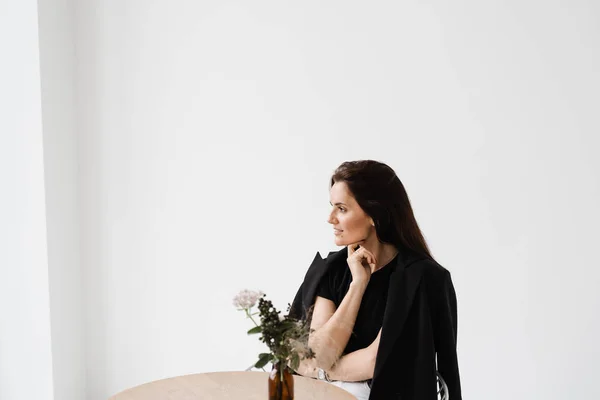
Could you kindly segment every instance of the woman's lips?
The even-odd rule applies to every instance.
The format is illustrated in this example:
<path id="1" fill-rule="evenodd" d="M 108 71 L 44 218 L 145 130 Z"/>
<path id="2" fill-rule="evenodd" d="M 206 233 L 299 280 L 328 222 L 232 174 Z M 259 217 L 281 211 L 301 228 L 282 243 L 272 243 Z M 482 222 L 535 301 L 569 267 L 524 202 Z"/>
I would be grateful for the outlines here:
<path id="1" fill-rule="evenodd" d="M 344 231 L 340 230 L 334 228 L 334 234 L 337 235 L 338 235 L 340 234 Z"/>

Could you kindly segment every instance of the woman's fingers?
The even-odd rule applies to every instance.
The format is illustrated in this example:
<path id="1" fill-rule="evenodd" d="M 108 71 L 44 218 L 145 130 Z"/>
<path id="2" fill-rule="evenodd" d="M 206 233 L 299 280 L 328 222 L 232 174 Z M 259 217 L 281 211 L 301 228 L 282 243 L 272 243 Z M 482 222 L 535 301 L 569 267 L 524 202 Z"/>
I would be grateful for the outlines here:
<path id="1" fill-rule="evenodd" d="M 359 243 L 354 243 L 347 246 L 348 248 L 348 253 L 349 257 L 352 256 L 357 257 L 361 259 L 366 259 L 369 265 L 373 265 L 373 266 L 377 264 L 377 261 L 374 255 L 369 251 L 362 247 L 357 250 L 355 249 L 358 247 Z"/>
<path id="2" fill-rule="evenodd" d="M 372 257 L 371 255 L 369 264 L 374 265 L 376 265 L 376 261 L 373 255 Z"/>
<path id="3" fill-rule="evenodd" d="M 365 251 L 366 257 L 368 261 L 369 264 L 376 264 L 376 259 L 374 255 L 370 252 L 366 250 Z"/>

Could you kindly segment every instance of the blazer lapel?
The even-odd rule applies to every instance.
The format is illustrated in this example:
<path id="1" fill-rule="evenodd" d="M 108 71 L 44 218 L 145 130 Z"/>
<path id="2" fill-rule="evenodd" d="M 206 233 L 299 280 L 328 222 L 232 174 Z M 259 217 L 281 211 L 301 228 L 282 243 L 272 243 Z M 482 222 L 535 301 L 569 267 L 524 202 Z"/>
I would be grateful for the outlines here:
<path id="1" fill-rule="evenodd" d="M 382 331 L 377 356 L 374 373 L 374 378 L 380 374 L 397 340 L 401 333 L 415 296 L 418 287 L 421 280 L 422 274 L 419 269 L 412 269 L 407 267 L 415 260 L 403 259 L 399 256 L 397 265 L 390 277 L 387 302 L 382 325 Z"/>

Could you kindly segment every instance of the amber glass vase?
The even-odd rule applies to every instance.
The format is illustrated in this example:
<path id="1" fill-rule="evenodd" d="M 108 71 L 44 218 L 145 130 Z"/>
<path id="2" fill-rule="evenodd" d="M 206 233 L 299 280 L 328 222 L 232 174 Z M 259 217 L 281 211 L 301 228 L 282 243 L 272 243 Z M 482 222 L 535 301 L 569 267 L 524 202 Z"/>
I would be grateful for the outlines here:
<path id="1" fill-rule="evenodd" d="M 269 400 L 294 400 L 294 383 L 293 376 L 289 367 L 284 363 L 278 362 L 274 364 L 269 376 L 269 380 L 268 384 L 269 388 Z"/>

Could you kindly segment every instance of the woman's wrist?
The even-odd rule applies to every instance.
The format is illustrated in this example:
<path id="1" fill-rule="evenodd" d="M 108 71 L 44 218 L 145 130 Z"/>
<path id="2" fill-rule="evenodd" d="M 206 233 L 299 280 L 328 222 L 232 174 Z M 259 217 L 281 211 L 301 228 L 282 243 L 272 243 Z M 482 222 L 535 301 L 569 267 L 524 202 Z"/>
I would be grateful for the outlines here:
<path id="1" fill-rule="evenodd" d="M 335 381 L 344 380 L 339 378 L 341 378 L 338 373 L 338 371 L 336 371 L 334 367 L 333 367 L 325 371 L 330 381 Z"/>
<path id="2" fill-rule="evenodd" d="M 349 290 L 352 289 L 359 291 L 364 293 L 368 285 L 368 281 L 364 281 L 352 280 L 349 286 Z"/>

